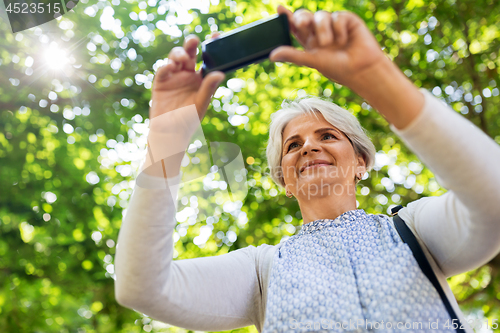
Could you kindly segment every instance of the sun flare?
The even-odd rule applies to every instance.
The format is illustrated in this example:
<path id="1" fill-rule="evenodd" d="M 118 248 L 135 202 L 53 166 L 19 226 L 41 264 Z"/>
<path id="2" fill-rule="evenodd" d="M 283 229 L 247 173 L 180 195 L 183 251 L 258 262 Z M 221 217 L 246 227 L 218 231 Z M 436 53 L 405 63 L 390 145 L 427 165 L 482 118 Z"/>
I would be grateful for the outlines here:
<path id="1" fill-rule="evenodd" d="M 44 58 L 47 65 L 52 69 L 56 70 L 60 70 L 64 68 L 69 62 L 68 57 L 66 51 L 58 47 L 57 44 L 51 44 L 47 50 L 45 50 L 44 54 Z"/>

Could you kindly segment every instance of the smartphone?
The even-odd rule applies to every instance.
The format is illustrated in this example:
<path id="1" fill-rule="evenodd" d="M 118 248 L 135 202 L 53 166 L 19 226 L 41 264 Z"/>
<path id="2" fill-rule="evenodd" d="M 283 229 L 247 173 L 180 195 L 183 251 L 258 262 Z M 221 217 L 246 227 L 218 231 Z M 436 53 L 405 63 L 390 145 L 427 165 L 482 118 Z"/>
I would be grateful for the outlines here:
<path id="1" fill-rule="evenodd" d="M 264 60 L 268 57 L 272 50 L 282 45 L 292 45 L 291 42 L 288 19 L 286 14 L 276 14 L 268 18 L 259 20 L 243 26 L 210 40 L 202 42 L 201 46 L 203 63 L 202 68 L 202 77 L 213 71 L 230 72 L 253 63 L 257 63 Z"/>

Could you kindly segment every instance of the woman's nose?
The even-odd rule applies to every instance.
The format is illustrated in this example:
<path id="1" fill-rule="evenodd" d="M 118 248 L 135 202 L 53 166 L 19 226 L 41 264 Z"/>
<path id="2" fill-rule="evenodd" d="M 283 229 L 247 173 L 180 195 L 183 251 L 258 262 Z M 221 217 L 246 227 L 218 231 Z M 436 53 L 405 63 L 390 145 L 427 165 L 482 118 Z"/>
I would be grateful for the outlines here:
<path id="1" fill-rule="evenodd" d="M 320 146 L 316 141 L 312 140 L 307 140 L 304 144 L 302 148 L 302 155 L 306 155 L 310 152 L 319 152 L 320 150 Z"/>

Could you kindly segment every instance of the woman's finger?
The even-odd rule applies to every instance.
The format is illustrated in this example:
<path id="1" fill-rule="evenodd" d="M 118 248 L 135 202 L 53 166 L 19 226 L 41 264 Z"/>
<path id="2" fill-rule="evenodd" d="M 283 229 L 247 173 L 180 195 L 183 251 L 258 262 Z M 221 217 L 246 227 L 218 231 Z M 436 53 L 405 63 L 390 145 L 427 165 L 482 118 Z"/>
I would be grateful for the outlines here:
<path id="1" fill-rule="evenodd" d="M 184 41 L 183 46 L 189 56 L 194 59 L 196 58 L 197 49 L 199 41 L 199 40 L 198 36 L 191 34 L 186 37 Z"/>
<path id="2" fill-rule="evenodd" d="M 303 46 L 307 46 L 314 34 L 314 15 L 309 11 L 304 9 L 300 9 L 294 13 L 294 21 L 296 29 L 296 35 L 300 42 Z"/>
<path id="3" fill-rule="evenodd" d="M 196 35 L 188 35 L 184 41 L 184 46 L 183 44 L 184 49 L 190 58 L 190 59 L 184 66 L 185 69 L 191 71 L 195 71 L 196 64 L 197 58 L 197 53 L 198 49 L 199 39 Z"/>
<path id="4" fill-rule="evenodd" d="M 348 37 L 348 17 L 345 12 L 339 11 L 331 14 L 332 19 L 332 23 L 334 34 L 334 40 L 338 46 L 343 46 L 347 43 Z"/>
<path id="5" fill-rule="evenodd" d="M 172 49 L 169 55 L 169 61 L 171 60 L 179 64 L 180 68 L 178 69 L 188 69 L 190 66 L 190 62 L 192 62 L 192 60 L 189 56 L 185 49 L 183 47 L 177 46 Z"/>
<path id="6" fill-rule="evenodd" d="M 305 66 L 315 68 L 316 63 L 314 62 L 317 60 L 312 53 L 305 51 L 299 50 L 294 47 L 290 46 L 280 46 L 272 51 L 269 57 L 271 61 L 287 62 L 291 62 L 299 66 Z"/>
<path id="7" fill-rule="evenodd" d="M 165 81 L 174 73 L 179 71 L 179 63 L 174 62 L 170 59 L 168 59 L 168 63 L 167 64 L 160 67 L 156 72 L 154 79 L 154 85 L 156 85 L 156 82 L 161 82 Z"/>
<path id="8" fill-rule="evenodd" d="M 289 27 L 292 33 L 296 34 L 296 29 L 294 21 L 293 13 L 285 7 L 284 6 L 280 4 L 279 6 L 278 4 L 277 13 L 280 14 L 286 14 L 289 23 Z"/>
<path id="9" fill-rule="evenodd" d="M 218 87 L 222 82 L 225 78 L 225 74 L 220 71 L 215 71 L 209 73 L 202 81 L 196 97 L 195 103 L 198 110 L 207 110 L 209 104 L 211 99 Z"/>
<path id="10" fill-rule="evenodd" d="M 173 61 L 174 60 L 169 59 L 169 61 L 167 65 L 165 66 L 166 70 L 170 73 L 174 73 L 180 71 L 181 67 L 181 63 Z"/>
<path id="11" fill-rule="evenodd" d="M 315 33 L 317 38 L 320 46 L 325 46 L 329 45 L 333 43 L 333 37 L 332 18 L 331 13 L 324 11 L 319 11 L 314 14 L 314 18 L 315 24 L 314 23 Z"/>

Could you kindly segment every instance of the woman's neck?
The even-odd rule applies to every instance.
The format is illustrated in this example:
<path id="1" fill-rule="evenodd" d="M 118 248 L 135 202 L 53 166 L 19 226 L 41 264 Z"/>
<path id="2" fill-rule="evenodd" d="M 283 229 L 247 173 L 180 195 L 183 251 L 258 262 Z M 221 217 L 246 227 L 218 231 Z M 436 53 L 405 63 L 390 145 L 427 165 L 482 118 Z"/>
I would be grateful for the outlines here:
<path id="1" fill-rule="evenodd" d="M 339 191 L 343 193 L 334 193 L 335 186 L 325 186 L 316 193 L 311 191 L 304 193 L 297 193 L 297 198 L 301 212 L 304 224 L 320 219 L 334 219 L 341 215 L 344 212 L 357 209 L 356 202 L 356 195 L 355 186 L 345 186 L 343 191 Z"/>

